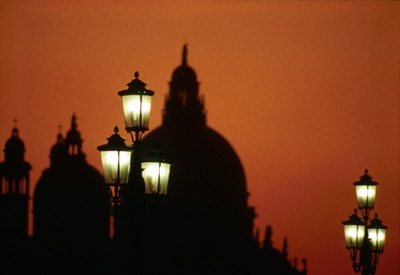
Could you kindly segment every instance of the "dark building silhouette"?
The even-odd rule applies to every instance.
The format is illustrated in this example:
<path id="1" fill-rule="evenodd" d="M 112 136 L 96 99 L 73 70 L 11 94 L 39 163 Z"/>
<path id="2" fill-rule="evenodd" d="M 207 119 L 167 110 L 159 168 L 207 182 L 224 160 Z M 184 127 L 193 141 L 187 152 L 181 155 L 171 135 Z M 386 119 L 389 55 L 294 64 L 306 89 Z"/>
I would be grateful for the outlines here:
<path id="1" fill-rule="evenodd" d="M 29 189 L 29 172 L 31 169 L 31 165 L 24 160 L 25 148 L 24 142 L 19 137 L 19 132 L 17 128 L 12 129 L 12 136 L 6 143 L 4 151 L 5 155 L 5 161 L 0 164 L 0 182 L 1 186 L 0 193 L 0 237 L 8 239 L 22 239 L 27 237 L 28 223 L 28 211 Z"/>
<path id="2" fill-rule="evenodd" d="M 21 267 L 21 259 L 25 264 L 25 260 L 29 254 L 28 229 L 28 213 L 29 191 L 29 172 L 32 166 L 24 160 L 25 148 L 24 142 L 20 139 L 18 129 L 14 128 L 10 139 L 6 142 L 4 151 L 5 155 L 5 160 L 0 165 L 0 259 L 0 273 L 5 273 L 9 270 L 13 270 L 14 273 L 24 270 Z"/>
<path id="3" fill-rule="evenodd" d="M 187 48 L 185 44 L 183 51 L 182 64 L 173 71 L 168 98 L 166 99 L 162 125 L 149 133 L 142 142 L 142 152 L 146 152 L 157 144 L 174 162 L 169 181 L 168 195 L 160 205 L 158 218 L 151 234 L 156 248 L 150 249 L 152 256 L 146 258 L 157 258 L 157 262 L 150 264 L 154 272 L 197 274 L 246 274 L 253 269 L 253 273 L 259 267 L 253 262 L 259 253 L 257 241 L 253 236 L 253 221 L 256 216 L 254 207 L 249 207 L 247 201 L 248 195 L 244 170 L 238 157 L 231 145 L 219 134 L 207 126 L 204 105 L 204 97 L 199 96 L 199 85 L 195 71 L 187 63 Z"/>
<path id="4" fill-rule="evenodd" d="M 102 259 L 109 233 L 109 194 L 106 188 L 101 174 L 94 168 L 88 164 L 82 151 L 82 140 L 77 127 L 75 114 L 72 118 L 71 128 L 68 132 L 65 141 L 60 133 L 57 137 L 57 143 L 51 148 L 50 159 L 50 167 L 44 171 L 36 186 L 34 196 L 34 236 L 36 249 L 46 256 L 39 259 L 39 268 L 50 273 L 55 268 L 60 271 L 70 272 L 78 270 L 89 272 L 93 272 L 102 265 Z"/>
<path id="5" fill-rule="evenodd" d="M 36 186 L 33 199 L 34 227 L 34 237 L 27 238 L 29 187 L 29 171 L 31 167 L 24 159 L 25 145 L 18 136 L 18 130 L 14 128 L 5 148 L 5 161 L 0 164 L 0 274 L 222 274 L 307 274 L 307 263 L 303 258 L 303 270 L 299 271 L 297 259 L 291 261 L 288 256 L 288 241 L 284 241 L 282 251 L 273 247 L 271 226 L 266 227 L 264 242 L 259 241 L 259 230 L 253 237 L 255 212 L 254 207 L 248 206 L 248 195 L 244 171 L 239 158 L 230 144 L 219 134 L 207 126 L 203 97 L 199 96 L 199 83 L 195 72 L 187 63 L 187 46 L 183 49 L 182 64 L 174 70 L 170 84 L 170 91 L 165 103 L 162 125 L 149 133 L 142 141 L 142 155 L 157 145 L 175 162 L 171 170 L 167 197 L 160 200 L 146 196 L 132 187 L 134 183 L 121 191 L 121 205 L 114 209 L 115 239 L 109 240 L 110 194 L 100 173 L 88 164 L 82 151 L 82 137 L 77 129 L 76 116 L 72 116 L 71 127 L 65 138 L 59 133 L 50 151 L 50 167 L 44 170 Z"/>

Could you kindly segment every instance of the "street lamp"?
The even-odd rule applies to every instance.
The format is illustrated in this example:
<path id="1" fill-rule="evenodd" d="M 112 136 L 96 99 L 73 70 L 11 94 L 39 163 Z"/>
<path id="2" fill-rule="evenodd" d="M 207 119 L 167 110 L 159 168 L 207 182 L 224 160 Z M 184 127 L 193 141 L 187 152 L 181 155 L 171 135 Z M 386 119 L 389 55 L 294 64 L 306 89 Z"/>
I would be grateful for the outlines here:
<path id="1" fill-rule="evenodd" d="M 142 159 L 142 163 L 143 175 L 145 183 L 145 188 L 146 194 L 167 195 L 168 181 L 169 176 L 170 172 L 171 162 L 165 158 L 165 153 L 160 150 L 160 149 L 156 148 L 148 152 L 148 156 Z"/>
<path id="2" fill-rule="evenodd" d="M 387 226 L 381 224 L 383 222 L 378 219 L 376 214 L 374 219 L 373 219 L 368 226 L 369 215 L 369 211 L 374 208 L 377 182 L 372 181 L 372 177 L 368 175 L 368 170 L 365 170 L 365 174 L 360 179 L 360 181 L 354 182 L 358 203 L 358 208 L 361 210 L 363 217 L 357 216 L 357 209 L 355 209 L 354 214 L 350 216 L 349 220 L 343 222 L 346 242 L 346 248 L 350 251 L 350 255 L 353 263 L 353 268 L 356 273 L 360 272 L 364 275 L 368 275 L 375 274 L 379 256 L 383 251 L 386 235 Z"/>
<path id="3" fill-rule="evenodd" d="M 365 170 L 365 174 L 364 175 L 360 177 L 360 181 L 354 182 L 354 184 L 356 188 L 356 192 L 359 210 L 360 208 L 362 212 L 363 210 L 363 215 L 368 217 L 369 211 L 374 208 L 375 199 L 376 193 L 376 188 L 378 184 L 377 182 L 372 181 L 372 177 L 368 174 L 368 170 Z"/>
<path id="4" fill-rule="evenodd" d="M 159 150 L 155 150 L 151 151 L 149 157 L 142 163 L 140 159 L 140 145 L 142 134 L 149 129 L 149 119 L 151 107 L 151 99 L 154 94 L 153 91 L 146 89 L 146 84 L 138 79 L 139 73 L 135 71 L 135 78 L 127 85 L 128 89 L 117 92 L 122 99 L 125 124 L 125 128 L 132 138 L 132 145 L 125 145 L 125 139 L 118 134 L 118 128 L 114 127 L 115 134 L 108 138 L 108 143 L 97 148 L 101 153 L 105 183 L 110 187 L 112 199 L 115 207 L 121 202 L 121 196 L 120 191 L 123 186 L 127 186 L 127 203 L 136 208 L 135 215 L 140 212 L 145 200 L 144 195 L 149 194 L 166 195 L 167 191 L 170 167 L 170 163 L 165 159 L 165 155 Z M 144 169 L 144 180 L 142 172 Z"/>
<path id="5" fill-rule="evenodd" d="M 365 234 L 365 224 L 361 219 L 361 218 L 357 213 L 357 209 L 354 209 L 354 214 L 350 216 L 348 221 L 341 222 L 344 226 L 346 245 L 347 249 L 353 249 L 351 250 L 361 249 Z"/>
<path id="6" fill-rule="evenodd" d="M 128 85 L 128 89 L 118 92 L 122 99 L 124 115 L 126 129 L 129 133 L 133 132 L 137 133 L 136 134 L 134 142 L 140 140 L 139 134 L 143 133 L 148 130 L 149 123 L 149 119 L 151 107 L 151 98 L 154 94 L 154 92 L 145 88 L 146 84 L 138 79 L 140 73 L 136 72 L 134 73 L 135 79 L 131 81 Z"/>
<path id="7" fill-rule="evenodd" d="M 381 220 L 378 219 L 378 214 L 375 214 L 375 218 L 371 221 L 369 226 L 368 227 L 368 235 L 371 241 L 371 250 L 375 255 L 375 257 L 379 256 L 380 253 L 383 253 L 384 244 L 385 244 L 387 226 L 383 225 Z"/>
<path id="8" fill-rule="evenodd" d="M 97 147 L 97 148 L 101 153 L 101 157 L 103 169 L 104 178 L 106 185 L 110 188 L 112 201 L 116 207 L 120 201 L 120 188 L 128 183 L 130 167 L 132 146 L 128 145 L 125 145 L 125 138 L 121 137 L 118 133 L 119 129 L 115 126 L 114 131 L 115 133 L 108 138 L 107 137 L 108 143 Z"/>

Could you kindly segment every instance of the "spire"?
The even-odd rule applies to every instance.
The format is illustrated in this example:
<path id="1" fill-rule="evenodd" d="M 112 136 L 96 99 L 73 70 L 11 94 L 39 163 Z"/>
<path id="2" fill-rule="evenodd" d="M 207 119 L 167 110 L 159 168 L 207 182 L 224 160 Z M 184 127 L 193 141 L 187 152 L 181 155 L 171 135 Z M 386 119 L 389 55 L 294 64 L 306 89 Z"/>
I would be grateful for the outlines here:
<path id="1" fill-rule="evenodd" d="M 17 126 L 17 118 L 15 118 L 13 122 L 14 122 L 14 128 L 12 130 L 12 137 L 18 137 L 19 133 Z"/>
<path id="2" fill-rule="evenodd" d="M 71 129 L 76 129 L 77 127 L 76 119 L 76 115 L 77 114 L 73 113 L 71 124 Z"/>
<path id="3" fill-rule="evenodd" d="M 182 65 L 187 65 L 187 44 L 184 44 L 183 48 L 182 59 Z"/>

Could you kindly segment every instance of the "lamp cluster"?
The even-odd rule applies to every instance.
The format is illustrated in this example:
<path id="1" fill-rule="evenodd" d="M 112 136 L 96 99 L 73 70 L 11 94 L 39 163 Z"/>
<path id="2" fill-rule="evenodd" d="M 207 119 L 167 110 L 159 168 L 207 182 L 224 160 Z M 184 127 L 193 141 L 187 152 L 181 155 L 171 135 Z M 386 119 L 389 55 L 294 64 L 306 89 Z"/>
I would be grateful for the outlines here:
<path id="1" fill-rule="evenodd" d="M 354 214 L 349 217 L 349 220 L 342 222 L 344 226 L 345 239 L 347 249 L 350 251 L 350 255 L 353 262 L 353 268 L 356 273 L 360 272 L 365 275 L 375 274 L 379 256 L 383 252 L 386 236 L 386 231 L 388 227 L 382 224 L 382 221 L 378 219 L 378 215 L 376 213 L 374 218 L 368 225 L 370 211 L 374 208 L 376 193 L 377 182 L 372 181 L 372 177 L 368 175 L 368 170 L 365 170 L 365 174 L 360 179 L 360 181 L 354 182 L 358 203 L 358 207 L 362 214 L 361 218 L 357 213 L 357 209 L 354 210 Z"/>
<path id="2" fill-rule="evenodd" d="M 114 128 L 114 134 L 107 138 L 108 143 L 97 147 L 101 155 L 105 184 L 110 188 L 112 201 L 116 206 L 120 202 L 121 196 L 120 192 L 123 187 L 127 185 L 132 177 L 130 175 L 134 166 L 139 159 L 138 153 L 142 134 L 149 129 L 149 119 L 151 107 L 151 99 L 155 92 L 145 89 L 146 84 L 138 79 L 140 73 L 136 72 L 135 77 L 128 85 L 128 89 L 118 92 L 122 99 L 126 130 L 131 135 L 133 144 L 129 145 L 124 144 L 126 139 L 118 134 L 118 127 Z M 165 157 L 165 155 L 158 148 L 149 152 L 149 157 L 143 159 L 140 164 L 143 171 L 141 176 L 144 180 L 146 194 L 166 195 L 167 193 L 169 175 L 171 164 Z"/>

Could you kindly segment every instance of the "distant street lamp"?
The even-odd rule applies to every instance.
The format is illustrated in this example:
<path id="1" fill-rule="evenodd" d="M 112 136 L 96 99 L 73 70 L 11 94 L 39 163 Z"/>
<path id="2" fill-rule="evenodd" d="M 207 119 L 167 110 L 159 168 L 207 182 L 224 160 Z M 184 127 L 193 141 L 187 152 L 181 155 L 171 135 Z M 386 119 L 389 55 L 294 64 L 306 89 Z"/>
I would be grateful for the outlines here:
<path id="1" fill-rule="evenodd" d="M 346 248 L 350 251 L 350 255 L 353 263 L 353 268 L 356 273 L 360 272 L 364 275 L 368 275 L 375 274 L 379 256 L 382 253 L 386 237 L 386 232 L 387 226 L 383 225 L 381 221 L 377 218 L 377 213 L 368 226 L 369 213 L 374 207 L 376 192 L 377 182 L 372 181 L 372 177 L 368 176 L 368 170 L 365 170 L 365 174 L 360 179 L 360 181 L 353 183 L 356 187 L 356 192 L 358 203 L 358 208 L 361 210 L 363 217 L 357 216 L 357 209 L 355 209 L 354 214 L 350 216 L 348 221 L 341 222 L 344 226 L 346 244 Z"/>

